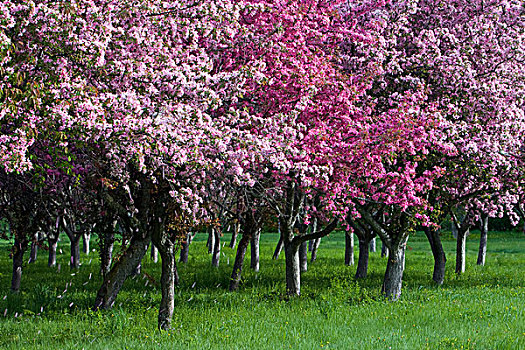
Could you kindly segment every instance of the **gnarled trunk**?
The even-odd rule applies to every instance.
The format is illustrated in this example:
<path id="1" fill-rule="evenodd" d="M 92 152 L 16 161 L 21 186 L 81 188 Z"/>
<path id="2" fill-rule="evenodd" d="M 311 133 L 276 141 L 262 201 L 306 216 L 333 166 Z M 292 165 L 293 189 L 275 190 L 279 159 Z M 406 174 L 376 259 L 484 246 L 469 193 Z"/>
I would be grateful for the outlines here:
<path id="1" fill-rule="evenodd" d="M 345 231 L 345 265 L 347 266 L 354 265 L 354 240 L 353 233 L 349 231 Z"/>
<path id="2" fill-rule="evenodd" d="M 140 263 L 146 252 L 152 237 L 148 236 L 145 238 L 140 237 L 132 238 L 129 246 L 121 257 L 113 266 L 109 272 L 105 277 L 101 287 L 98 292 L 94 305 L 94 309 L 107 309 L 111 308 L 124 282 L 132 273 Z"/>
<path id="3" fill-rule="evenodd" d="M 363 238 L 362 240 L 360 237 L 359 242 L 359 255 L 357 268 L 355 276 L 355 278 L 359 279 L 360 278 L 364 278 L 367 276 L 369 257 L 369 251 L 370 241 L 367 240 Z"/>
<path id="4" fill-rule="evenodd" d="M 402 281 L 404 269 L 405 261 L 405 255 L 406 239 L 405 242 L 401 244 L 394 246 L 392 250 L 389 251 L 389 255 L 382 290 L 383 295 L 388 298 L 394 301 L 399 299 L 401 294 L 402 286 Z"/>
<path id="5" fill-rule="evenodd" d="M 477 265 L 485 265 L 486 255 L 487 246 L 488 226 L 488 219 L 489 221 L 488 215 L 484 215 L 481 217 L 480 234 L 480 242 L 477 261 Z"/>
<path id="6" fill-rule="evenodd" d="M 257 229 L 253 235 L 252 235 L 250 243 L 251 249 L 251 258 L 250 267 L 257 272 L 259 271 L 260 265 L 260 238 L 261 230 Z"/>
<path id="7" fill-rule="evenodd" d="M 424 230 L 424 231 L 430 244 L 434 260 L 433 280 L 439 285 L 442 285 L 444 281 L 446 260 L 446 256 L 440 239 L 439 230 L 427 227 Z"/>

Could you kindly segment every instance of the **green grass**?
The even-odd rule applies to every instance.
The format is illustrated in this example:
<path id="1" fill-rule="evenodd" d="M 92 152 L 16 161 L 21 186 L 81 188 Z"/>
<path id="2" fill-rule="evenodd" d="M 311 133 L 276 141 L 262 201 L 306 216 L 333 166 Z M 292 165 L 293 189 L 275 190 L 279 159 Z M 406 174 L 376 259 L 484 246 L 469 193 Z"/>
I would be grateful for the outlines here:
<path id="1" fill-rule="evenodd" d="M 487 266 L 475 266 L 478 234 L 474 233 L 469 237 L 467 248 L 467 272 L 458 278 L 454 273 L 454 241 L 448 236 L 443 237 L 448 259 L 446 281 L 442 287 L 435 287 L 431 280 L 433 262 L 425 236 L 419 233 L 409 239 L 402 299 L 397 302 L 384 301 L 379 295 L 386 262 L 379 253 L 371 254 L 368 279 L 357 282 L 353 279 L 356 266 L 344 267 L 344 236 L 337 232 L 321 242 L 318 261 L 309 265 L 309 271 L 302 275 L 302 296 L 288 301 L 284 294 L 284 260 L 272 261 L 271 257 L 277 234 L 263 234 L 261 249 L 261 272 L 255 273 L 247 267 L 240 291 L 232 294 L 227 289 L 235 252 L 224 246 L 220 268 L 214 270 L 204 246 L 205 235 L 199 234 L 191 247 L 189 264 L 178 266 L 182 284 L 176 289 L 176 308 L 170 333 L 156 331 L 156 318 L 161 294 L 157 283 L 149 283 L 141 276 L 127 281 L 112 310 L 93 312 L 89 310 L 100 283 L 97 254 L 82 257 L 83 264 L 77 272 L 69 271 L 67 238 L 63 240 L 58 258 L 61 269 L 48 269 L 46 252 L 40 251 L 37 263 L 25 266 L 21 294 L 10 294 L 11 262 L 8 257 L 9 243 L 0 240 L 0 349 L 42 348 L 77 349 L 169 348 L 174 349 L 306 349 L 322 348 L 353 349 L 525 349 L 525 237 L 519 233 L 490 233 Z M 160 266 L 145 258 L 142 271 L 160 280 Z"/>

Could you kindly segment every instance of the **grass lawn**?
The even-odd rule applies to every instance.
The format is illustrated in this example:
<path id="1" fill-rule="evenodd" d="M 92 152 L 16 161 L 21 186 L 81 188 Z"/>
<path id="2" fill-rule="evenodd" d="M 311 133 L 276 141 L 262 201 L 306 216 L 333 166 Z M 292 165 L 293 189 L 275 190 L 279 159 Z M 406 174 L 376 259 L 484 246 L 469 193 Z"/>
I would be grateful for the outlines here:
<path id="1" fill-rule="evenodd" d="M 82 265 L 78 271 L 70 271 L 67 238 L 59 242 L 58 262 L 62 268 L 48 268 L 46 252 L 41 250 L 36 264 L 24 266 L 21 294 L 10 294 L 11 264 L 8 241 L 0 241 L 0 348 L 5 349 L 106 349 L 159 349 L 310 349 L 319 348 L 354 349 L 525 349 L 525 237 L 520 233 L 489 233 L 487 266 L 475 266 L 479 235 L 475 232 L 469 237 L 467 245 L 467 272 L 458 278 L 454 273 L 455 241 L 447 234 L 443 238 L 448 260 L 445 284 L 437 288 L 431 280 L 433 262 L 426 237 L 420 232 L 409 239 L 402 297 L 398 302 L 385 301 L 379 295 L 386 262 L 378 252 L 370 255 L 369 278 L 358 282 L 354 280 L 356 266 L 344 267 L 344 235 L 338 231 L 322 241 L 317 259 L 302 276 L 302 296 L 291 300 L 284 297 L 284 256 L 275 262 L 271 257 L 277 238 L 277 234 L 263 234 L 261 240 L 261 270 L 257 274 L 249 269 L 249 256 L 245 264 L 244 278 L 239 292 L 229 293 L 227 289 L 235 252 L 227 247 L 222 248 L 220 269 L 211 268 L 211 259 L 205 248 L 205 234 L 198 235 L 190 247 L 190 259 L 186 266 L 179 264 L 181 284 L 176 290 L 175 312 L 170 333 L 156 330 L 160 290 L 157 282 L 151 282 L 142 275 L 127 281 L 112 310 L 95 312 L 89 311 L 102 278 L 98 272 L 98 255 L 82 256 Z M 160 277 L 160 264 L 153 264 L 147 256 L 143 263 L 143 271 L 158 281 Z M 229 243 L 229 234 L 223 240 Z"/>

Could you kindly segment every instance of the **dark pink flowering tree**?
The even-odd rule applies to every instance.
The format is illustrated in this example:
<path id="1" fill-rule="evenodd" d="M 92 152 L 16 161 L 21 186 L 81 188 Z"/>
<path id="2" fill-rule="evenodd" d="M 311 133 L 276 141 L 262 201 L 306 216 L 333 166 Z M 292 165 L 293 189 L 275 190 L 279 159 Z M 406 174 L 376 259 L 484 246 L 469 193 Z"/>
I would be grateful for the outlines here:
<path id="1" fill-rule="evenodd" d="M 398 130 L 423 127 L 425 148 L 420 148 L 408 133 L 402 142 L 415 145 L 421 152 L 409 152 L 409 158 L 395 153 L 387 166 L 402 169 L 397 165 L 401 159 L 409 160 L 410 167 L 399 173 L 403 177 L 417 174 L 425 185 L 419 195 L 414 196 L 404 187 L 385 187 L 395 196 L 405 197 L 404 192 L 421 204 L 411 216 L 428 227 L 428 234 L 436 261 L 434 280 L 439 283 L 443 282 L 445 257 L 437 232 L 430 223 L 439 223 L 457 204 L 480 209 L 493 215 L 511 207 L 516 198 L 509 189 L 517 186 L 503 186 L 516 161 L 508 155 L 516 154 L 523 142 L 524 115 L 523 110 L 523 48 L 524 32 L 522 3 L 518 1 L 458 1 L 449 3 L 430 1 L 394 1 L 361 16 L 360 24 L 368 28 L 370 23 L 377 24 L 378 46 L 348 48 L 349 69 L 361 69 L 368 64 L 380 63 L 382 73 L 368 93 L 376 114 L 388 110 L 402 96 L 419 95 L 412 109 L 416 111 L 415 120 L 409 123 L 400 122 Z M 387 204 L 383 193 L 373 194 L 372 200 Z M 408 208 L 400 201 L 401 213 L 406 213 Z M 358 13 L 362 7 L 354 6 L 352 10 Z M 393 121 L 398 122 L 404 118 L 394 117 Z M 424 119 L 428 120 L 425 127 L 422 123 Z"/>

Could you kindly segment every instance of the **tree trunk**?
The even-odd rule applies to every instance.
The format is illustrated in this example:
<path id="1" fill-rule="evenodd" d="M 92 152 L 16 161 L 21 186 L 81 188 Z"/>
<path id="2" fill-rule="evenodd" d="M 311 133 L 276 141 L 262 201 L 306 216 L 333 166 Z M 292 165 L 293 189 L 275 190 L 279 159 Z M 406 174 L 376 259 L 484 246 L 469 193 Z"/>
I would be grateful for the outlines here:
<path id="1" fill-rule="evenodd" d="M 94 305 L 94 309 L 107 309 L 111 308 L 123 284 L 137 266 L 141 261 L 147 251 L 148 246 L 151 240 L 150 236 L 143 238 L 132 238 L 129 246 L 122 256 L 113 266 L 109 272 L 105 277 L 103 282 L 98 292 Z"/>
<path id="2" fill-rule="evenodd" d="M 286 287 L 288 295 L 300 295 L 300 272 L 299 251 L 298 246 L 292 243 L 291 239 L 286 239 L 284 242 L 286 273 Z"/>
<path id="3" fill-rule="evenodd" d="M 27 240 L 19 240 L 15 235 L 15 240 L 13 248 L 13 254 L 12 259 L 13 257 L 12 278 L 10 291 L 15 293 L 19 292 L 21 284 L 22 272 L 23 260 L 23 256 L 27 248 L 28 244 Z"/>
<path id="4" fill-rule="evenodd" d="M 234 223 L 233 227 L 234 229 L 233 233 L 232 231 L 232 236 L 229 245 L 230 248 L 234 249 L 236 244 L 238 233 L 239 233 L 240 225 L 239 223 Z"/>
<path id="5" fill-rule="evenodd" d="M 37 258 L 38 248 L 38 233 L 35 233 L 35 234 L 32 238 L 30 249 L 30 257 L 28 263 L 33 263 L 35 262 Z"/>
<path id="6" fill-rule="evenodd" d="M 90 249 L 90 241 L 91 233 L 84 233 L 82 234 L 83 248 L 83 253 L 87 255 L 89 255 Z"/>
<path id="7" fill-rule="evenodd" d="M 402 280 L 404 268 L 405 256 L 406 238 L 404 243 L 394 247 L 395 250 L 390 250 L 383 284 L 382 291 L 383 295 L 393 301 L 398 300 L 401 294 L 402 286 Z"/>
<path id="8" fill-rule="evenodd" d="M 177 265 L 174 257 L 174 283 L 177 286 L 181 285 L 180 284 L 180 278 L 178 272 Z M 175 257 L 175 247 L 174 249 L 174 255 Z"/>
<path id="9" fill-rule="evenodd" d="M 150 257 L 152 261 L 152 262 L 157 263 L 158 261 L 158 250 L 156 246 L 152 243 L 151 246 Z"/>
<path id="10" fill-rule="evenodd" d="M 257 229 L 251 238 L 250 242 L 251 250 L 251 261 L 250 266 L 254 271 L 258 272 L 260 267 L 260 238 L 261 230 Z"/>
<path id="11" fill-rule="evenodd" d="M 375 253 L 376 251 L 376 237 L 372 238 L 369 244 L 369 246 L 370 252 Z"/>
<path id="12" fill-rule="evenodd" d="M 220 257 L 220 233 L 219 229 L 213 228 L 211 228 L 211 235 L 212 237 L 211 242 L 213 243 L 212 258 L 212 266 L 217 267 L 219 267 Z"/>
<path id="13" fill-rule="evenodd" d="M 486 253 L 487 247 L 488 225 L 488 215 L 482 215 L 481 219 L 480 232 L 480 242 L 478 254 L 477 265 L 485 265 Z"/>
<path id="14" fill-rule="evenodd" d="M 363 278 L 367 276 L 368 265 L 369 259 L 369 248 L 371 241 L 368 241 L 364 239 L 359 239 L 359 255 L 357 268 L 355 276 L 356 279 Z"/>
<path id="15" fill-rule="evenodd" d="M 99 237 L 100 250 L 101 268 L 101 274 L 105 277 L 109 272 L 111 268 L 112 256 L 114 246 L 115 236 L 114 232 L 104 232 L 103 237 Z"/>
<path id="16" fill-rule="evenodd" d="M 232 273 L 230 283 L 229 290 L 234 291 L 238 289 L 240 283 L 242 271 L 243 264 L 248 245 L 251 240 L 251 232 L 245 231 L 242 236 L 237 247 L 237 251 Z"/>
<path id="17" fill-rule="evenodd" d="M 139 276 L 141 273 L 141 262 L 139 262 L 139 264 L 135 267 L 136 268 L 132 270 L 131 276 Z"/>
<path id="18" fill-rule="evenodd" d="M 458 275 L 465 272 L 466 258 L 466 239 L 468 231 L 469 230 L 465 231 L 458 231 L 457 239 L 456 254 L 456 267 L 455 271 Z"/>
<path id="19" fill-rule="evenodd" d="M 190 237 L 190 233 L 188 233 L 185 238 L 182 242 L 181 247 L 179 262 L 186 264 L 188 262 L 189 252 L 189 246 L 191 241 Z"/>
<path id="20" fill-rule="evenodd" d="M 383 258 L 388 256 L 388 248 L 383 242 L 382 244 L 381 257 Z"/>
<path id="21" fill-rule="evenodd" d="M 56 253 L 58 236 L 54 237 L 49 236 L 48 239 L 49 250 L 48 253 L 48 267 L 52 267 L 56 266 Z"/>
<path id="22" fill-rule="evenodd" d="M 354 240 L 353 233 L 346 231 L 345 234 L 345 265 L 347 266 L 354 265 Z"/>
<path id="23" fill-rule="evenodd" d="M 160 248 L 160 252 L 162 264 L 161 285 L 161 292 L 162 296 L 159 309 L 158 322 L 158 328 L 161 330 L 169 330 L 171 325 L 171 321 L 174 309 L 174 291 L 176 271 L 174 249 L 173 245 L 168 245 L 170 246 Z"/>
<path id="24" fill-rule="evenodd" d="M 283 240 L 284 239 L 280 238 L 275 249 L 272 259 L 276 260 L 278 259 L 281 252 L 283 248 L 284 244 Z"/>
<path id="25" fill-rule="evenodd" d="M 451 232 L 454 238 L 457 239 L 458 237 L 458 230 L 455 223 L 453 221 L 451 224 Z"/>
<path id="26" fill-rule="evenodd" d="M 302 272 L 306 272 L 308 268 L 308 264 L 307 247 L 307 241 L 303 242 L 299 245 L 299 251 L 300 267 L 300 271 Z"/>
<path id="27" fill-rule="evenodd" d="M 70 261 L 70 268 L 73 269 L 78 269 L 80 266 L 80 236 L 76 236 L 74 237 L 70 237 L 70 250 L 71 254 Z"/>
<path id="28" fill-rule="evenodd" d="M 425 227 L 424 231 L 430 244 L 434 260 L 433 280 L 439 285 L 443 285 L 445 275 L 446 257 L 440 238 L 439 231 L 428 227 Z"/>
<path id="29" fill-rule="evenodd" d="M 321 240 L 321 238 L 317 238 L 317 239 L 311 241 L 311 242 L 313 241 L 313 244 L 311 252 L 311 260 L 309 261 L 313 262 L 316 261 L 317 257 L 317 253 Z"/>
<path id="30" fill-rule="evenodd" d="M 310 240 L 308 245 L 308 249 L 311 253 L 311 257 L 310 261 L 313 262 L 317 259 L 317 252 L 321 239 L 322 238 L 318 238 L 316 239 Z M 317 218 L 314 218 L 311 224 L 310 225 L 310 232 L 312 233 L 317 231 Z"/>
<path id="31" fill-rule="evenodd" d="M 320 240 L 320 238 L 312 240 L 309 240 L 308 245 L 308 251 L 311 252 L 312 252 L 311 258 L 311 262 L 315 261 L 316 260 L 316 256 L 314 258 L 314 251 L 316 248 L 315 246 L 317 242 L 317 247 L 318 247 Z M 314 217 L 311 224 L 310 225 L 310 232 L 316 232 L 317 230 L 317 218 Z M 316 255 L 316 251 L 315 254 Z"/>
<path id="32" fill-rule="evenodd" d="M 211 254 L 214 252 L 215 242 L 215 237 L 214 232 L 215 230 L 212 226 L 208 227 L 208 239 L 207 241 L 208 253 Z"/>

